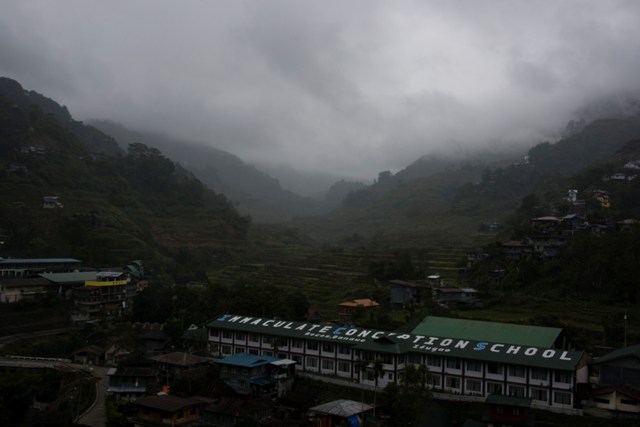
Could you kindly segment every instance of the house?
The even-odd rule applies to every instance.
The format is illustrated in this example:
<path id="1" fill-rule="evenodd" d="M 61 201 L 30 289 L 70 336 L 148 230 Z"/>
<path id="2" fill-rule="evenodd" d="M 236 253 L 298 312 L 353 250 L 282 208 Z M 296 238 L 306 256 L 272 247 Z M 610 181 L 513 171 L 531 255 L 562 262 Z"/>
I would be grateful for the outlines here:
<path id="1" fill-rule="evenodd" d="M 599 387 L 591 391 L 590 399 L 589 403 L 598 408 L 613 411 L 632 413 L 636 414 L 640 413 L 640 391 L 636 388 L 623 385 L 611 385 L 613 386 Z"/>
<path id="2" fill-rule="evenodd" d="M 472 288 L 442 287 L 444 288 L 432 288 L 432 299 L 438 304 L 449 307 L 450 306 L 471 304 L 479 302 L 478 291 Z"/>
<path id="3" fill-rule="evenodd" d="M 368 299 L 356 299 L 338 304 L 338 311 L 339 315 L 344 316 L 350 316 L 360 307 L 366 312 L 370 312 L 375 310 L 379 308 L 380 304 L 373 300 L 366 298 Z"/>
<path id="4" fill-rule="evenodd" d="M 632 218 L 628 218 L 616 222 L 616 229 L 619 231 L 623 231 L 627 232 L 632 231 L 636 228 L 638 227 L 639 221 L 636 219 Z"/>
<path id="5" fill-rule="evenodd" d="M 68 272 L 76 270 L 81 266 L 82 261 L 76 259 L 66 258 L 28 258 L 24 259 L 18 258 L 4 258 L 0 257 L 0 278 L 35 277 L 40 274 L 50 272 Z"/>
<path id="6" fill-rule="evenodd" d="M 363 425 L 363 419 L 367 413 L 372 411 L 373 406 L 364 403 L 351 400 L 339 399 L 309 408 L 308 412 L 308 416 L 311 421 L 312 425 L 320 427 L 330 427 L 347 425 L 357 427 Z"/>
<path id="7" fill-rule="evenodd" d="M 139 333 L 136 344 L 136 350 L 146 356 L 155 356 L 164 353 L 164 348 L 168 338 L 166 333 L 164 331 L 164 323 L 154 323 L 146 322 L 144 323 L 138 323 L 134 324 L 134 327 Z"/>
<path id="8" fill-rule="evenodd" d="M 162 395 L 160 396 L 149 396 L 138 399 L 134 402 L 134 416 L 129 420 L 134 427 L 155 427 L 164 425 L 173 426 L 187 426 L 200 420 L 202 416 L 202 401 L 192 398 L 185 398 L 168 395 Z"/>
<path id="9" fill-rule="evenodd" d="M 561 219 L 554 216 L 544 216 L 542 217 L 530 218 L 530 224 L 533 228 L 538 229 L 546 229 L 555 228 L 560 225 Z"/>
<path id="10" fill-rule="evenodd" d="M 44 196 L 43 199 L 42 207 L 46 209 L 52 209 L 63 208 L 63 204 L 59 201 L 59 197 L 55 196 Z"/>
<path id="11" fill-rule="evenodd" d="M 149 358 L 153 363 L 153 367 L 159 374 L 162 380 L 167 382 L 167 384 L 178 380 L 201 377 L 205 375 L 211 365 L 212 359 L 181 352 L 173 352 L 166 354 L 160 355 Z"/>
<path id="12" fill-rule="evenodd" d="M 96 270 L 92 270 L 88 271 L 51 272 L 41 273 L 39 276 L 51 282 L 54 286 L 58 294 L 62 295 L 67 300 L 72 300 L 73 296 L 73 289 L 84 286 L 85 282 L 89 280 L 95 280 L 97 272 Z M 72 319 L 75 320 L 74 315 L 72 311 Z"/>
<path id="13" fill-rule="evenodd" d="M 15 303 L 24 300 L 35 300 L 40 298 L 57 289 L 51 282 L 43 278 L 20 278 L 18 279 L 8 279 L 0 280 L 0 303 Z"/>
<path id="14" fill-rule="evenodd" d="M 77 350 L 74 354 L 74 362 L 86 365 L 95 365 L 100 366 L 104 365 L 105 359 L 105 350 L 103 347 L 96 345 L 90 345 Z"/>
<path id="15" fill-rule="evenodd" d="M 427 281 L 428 285 L 433 286 L 442 286 L 442 280 L 440 275 L 438 274 L 435 274 L 427 276 Z"/>
<path id="16" fill-rule="evenodd" d="M 89 323 L 106 322 L 122 318 L 131 313 L 133 305 L 133 299 L 136 293 L 136 285 L 132 283 L 128 274 L 120 271 L 101 271 L 95 274 L 94 280 L 89 280 L 85 281 L 84 286 L 73 289 L 73 297 L 75 309 L 76 320 L 81 319 Z"/>
<path id="17" fill-rule="evenodd" d="M 532 255 L 533 251 L 533 241 L 529 238 L 525 238 L 518 241 L 512 241 L 506 242 L 500 245 L 500 249 L 501 253 L 505 258 L 512 259 L 519 259 L 528 258 Z"/>
<path id="18" fill-rule="evenodd" d="M 640 160 L 633 160 L 628 162 L 624 165 L 624 167 L 625 169 L 629 169 L 640 170 Z"/>
<path id="19" fill-rule="evenodd" d="M 148 387 L 158 384 L 158 373 L 151 368 L 145 367 L 127 367 L 123 368 L 112 368 L 107 371 L 108 383 L 107 394 L 113 396 L 115 400 L 133 400 L 145 396 Z"/>
<path id="20" fill-rule="evenodd" d="M 487 427 L 492 427 L 511 426 L 515 427 L 524 426 L 534 426 L 534 420 L 531 412 L 532 400 L 528 398 L 502 395 L 496 394 L 491 394 L 485 398 L 485 404 L 489 406 L 488 411 L 483 416 L 483 420 Z"/>
<path id="21" fill-rule="evenodd" d="M 260 356 L 251 354 L 239 353 L 214 361 L 220 368 L 220 378 L 237 393 L 243 395 L 261 396 L 265 395 L 272 396 L 281 396 L 292 386 L 295 370 L 295 361 L 287 359 L 280 359 L 268 356 Z"/>
<path id="22" fill-rule="evenodd" d="M 251 422 L 253 425 L 272 416 L 274 412 L 274 404 L 271 399 L 264 397 L 262 398 L 248 399 L 228 398 L 222 399 L 217 402 L 209 404 L 204 408 L 203 421 L 209 425 L 213 425 L 219 427 L 231 427 L 243 422 Z"/>
<path id="23" fill-rule="evenodd" d="M 109 346 L 105 352 L 104 357 L 105 361 L 105 365 L 110 366 L 114 366 L 118 365 L 123 361 L 128 358 L 132 354 L 131 350 L 128 346 L 121 343 L 114 343 Z"/>
<path id="24" fill-rule="evenodd" d="M 623 385 L 640 393 L 640 344 L 631 346 L 611 352 L 597 359 L 592 365 L 592 374 L 596 379 L 595 381 L 598 387 L 623 386 Z"/>
<path id="25" fill-rule="evenodd" d="M 428 299 L 430 292 L 430 288 L 429 286 L 401 280 L 392 280 L 388 282 L 390 287 L 390 303 L 392 308 L 401 309 L 407 306 L 420 305 L 424 303 Z"/>

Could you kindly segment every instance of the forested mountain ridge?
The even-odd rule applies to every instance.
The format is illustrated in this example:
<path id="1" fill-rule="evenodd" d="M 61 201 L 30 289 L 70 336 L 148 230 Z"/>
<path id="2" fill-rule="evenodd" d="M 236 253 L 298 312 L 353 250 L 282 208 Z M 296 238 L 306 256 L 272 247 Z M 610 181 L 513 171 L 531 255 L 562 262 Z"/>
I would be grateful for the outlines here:
<path id="1" fill-rule="evenodd" d="M 214 147 L 176 139 L 165 136 L 129 130 L 121 125 L 106 121 L 93 120 L 93 125 L 112 136 L 123 146 L 137 141 L 158 148 L 170 158 L 188 168 L 208 187 L 228 197 L 242 214 L 251 216 L 254 222 L 285 222 L 294 216 L 301 216 L 317 214 L 328 211 L 329 207 L 319 201 L 300 196 L 284 189 L 277 180 L 234 155 Z"/>
<path id="2" fill-rule="evenodd" d="M 562 185 L 561 191 L 567 192 L 567 178 L 598 162 L 606 160 L 629 141 L 640 137 L 640 114 L 623 117 L 598 120 L 584 126 L 569 136 L 554 143 L 546 142 L 533 147 L 516 162 L 503 161 L 500 167 L 488 167 L 500 163 L 499 159 L 473 162 L 445 160 L 432 156 L 425 156 L 394 175 L 389 171 L 381 172 L 376 183 L 368 188 L 350 193 L 336 211 L 322 217 L 299 220 L 296 225 L 318 239 L 348 240 L 356 233 L 360 238 L 358 243 L 380 241 L 396 246 L 415 246 L 423 242 L 467 245 L 473 243 L 472 237 L 486 222 L 501 222 L 518 207 L 523 197 L 541 187 Z"/>
<path id="3" fill-rule="evenodd" d="M 36 106 L 40 108 L 45 114 L 49 114 L 55 117 L 60 126 L 72 132 L 80 141 L 84 143 L 88 152 L 114 155 L 123 152 L 114 139 L 110 136 L 102 132 L 91 126 L 88 126 L 81 122 L 73 119 L 66 106 L 61 106 L 53 100 L 37 92 L 25 90 L 17 81 L 4 77 L 0 77 L 0 93 L 9 99 L 14 105 L 25 107 Z"/>
<path id="4" fill-rule="evenodd" d="M 5 237 L 2 249 L 4 256 L 43 257 L 76 257 L 91 265 L 118 265 L 134 259 L 143 259 L 153 267 L 181 279 L 202 275 L 205 267 L 216 259 L 230 256 L 230 247 L 246 240 L 250 220 L 239 215 L 226 198 L 212 191 L 185 169 L 167 158 L 157 149 L 140 143 L 130 145 L 126 152 L 119 149 L 97 152 L 96 146 L 82 140 L 85 135 L 93 134 L 98 139 L 114 144 L 113 139 L 94 128 L 85 128 L 82 123 L 73 121 L 66 109 L 49 100 L 47 110 L 40 106 L 43 97 L 29 94 L 28 99 L 38 99 L 34 105 L 21 98 L 25 94 L 18 89 L 19 83 L 3 79 L 0 92 L 0 186 L 4 200 L 0 208 L 0 228 Z M 42 208 L 44 196 L 56 196 L 61 206 L 51 209 Z M 13 90 L 4 90 L 8 86 Z"/>

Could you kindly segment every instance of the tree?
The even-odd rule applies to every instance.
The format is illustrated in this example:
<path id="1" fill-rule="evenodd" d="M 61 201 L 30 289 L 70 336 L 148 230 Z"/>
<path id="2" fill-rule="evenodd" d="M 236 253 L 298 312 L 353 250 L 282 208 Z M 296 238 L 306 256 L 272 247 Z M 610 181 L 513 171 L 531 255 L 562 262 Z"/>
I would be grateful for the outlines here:
<path id="1" fill-rule="evenodd" d="M 391 383 L 386 386 L 382 398 L 382 405 L 386 412 L 390 417 L 390 425 L 399 426 L 404 426 L 413 424 L 419 419 L 423 418 L 426 412 L 427 405 L 431 396 L 429 391 L 426 386 L 428 375 L 428 371 L 425 365 L 417 365 L 407 364 L 401 375 L 399 384 Z"/>
<path id="2" fill-rule="evenodd" d="M 372 367 L 374 372 L 375 379 L 374 394 L 374 412 L 373 414 L 375 418 L 376 404 L 376 400 L 379 377 L 381 379 L 384 375 L 384 364 L 383 360 L 379 358 L 375 358 L 372 363 Z"/>
<path id="3" fill-rule="evenodd" d="M 362 376 L 366 371 L 370 363 L 368 360 L 364 359 L 357 359 L 354 364 L 355 369 L 358 374 L 358 379 L 361 384 L 362 382 Z"/>

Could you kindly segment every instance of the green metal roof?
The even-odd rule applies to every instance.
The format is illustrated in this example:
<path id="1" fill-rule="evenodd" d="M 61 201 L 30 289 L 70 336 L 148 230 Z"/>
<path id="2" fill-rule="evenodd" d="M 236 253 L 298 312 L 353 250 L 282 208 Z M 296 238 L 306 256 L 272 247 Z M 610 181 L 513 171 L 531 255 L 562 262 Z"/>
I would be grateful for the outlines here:
<path id="1" fill-rule="evenodd" d="M 459 358 L 563 370 L 574 370 L 584 357 L 584 352 L 580 351 L 554 349 L 520 343 L 511 343 L 492 340 L 482 337 L 475 339 L 441 335 L 399 333 L 347 326 L 327 325 L 287 321 L 256 317 L 225 314 L 207 324 L 209 329 L 238 331 L 304 339 L 315 339 L 319 341 L 349 345 L 358 350 L 396 354 L 409 353 L 409 352 Z"/>
<path id="2" fill-rule="evenodd" d="M 485 341 L 549 348 L 553 347 L 554 343 L 562 332 L 562 328 L 557 328 L 523 325 L 495 322 L 428 316 L 410 332 L 419 335 L 439 336 L 453 338 Z"/>

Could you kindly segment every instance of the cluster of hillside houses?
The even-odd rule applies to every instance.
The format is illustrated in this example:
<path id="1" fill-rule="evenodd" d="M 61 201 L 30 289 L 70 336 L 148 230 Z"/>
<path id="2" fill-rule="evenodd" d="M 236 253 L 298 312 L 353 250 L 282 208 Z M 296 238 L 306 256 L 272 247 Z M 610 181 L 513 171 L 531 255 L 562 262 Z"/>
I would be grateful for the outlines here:
<path id="1" fill-rule="evenodd" d="M 615 222 L 603 218 L 589 221 L 587 217 L 586 201 L 578 199 L 576 190 L 569 190 L 567 200 L 569 204 L 569 212 L 563 217 L 551 216 L 553 215 L 531 218 L 530 223 L 531 234 L 520 240 L 506 242 L 501 245 L 501 252 L 504 257 L 511 259 L 529 259 L 534 258 L 547 259 L 556 257 L 563 246 L 578 232 L 590 232 L 594 234 L 615 231 L 628 231 L 638 226 L 639 221 L 633 218 L 625 219 Z M 604 208 L 611 208 L 611 202 L 608 191 L 602 190 L 593 190 L 587 195 L 596 201 Z M 471 265 L 475 259 L 473 254 L 468 260 Z M 631 162 L 630 164 L 640 164 L 639 162 Z M 615 174 L 610 179 L 615 180 Z"/>
<path id="2" fill-rule="evenodd" d="M 72 315 L 72 321 L 82 323 L 104 323 L 124 318 L 131 314 L 134 296 L 147 284 L 143 277 L 143 265 L 141 261 L 134 261 L 125 267 L 98 269 L 84 268 L 81 260 L 69 258 L 6 258 L 0 258 L 0 303 L 14 303 L 42 298 L 50 294 L 57 294 L 68 300 L 72 300 L 75 308 Z"/>
<path id="3" fill-rule="evenodd" d="M 358 327 L 347 321 L 324 323 L 319 317 L 302 322 L 224 313 L 200 328 L 193 326 L 183 334 L 183 351 L 166 351 L 163 328 L 144 330 L 140 366 L 115 367 L 135 350 L 113 345 L 106 349 L 85 348 L 74 354 L 77 362 L 110 365 L 108 392 L 113 398 L 133 401 L 136 412 L 131 421 L 135 425 L 232 425 L 246 417 L 265 421 L 263 425 L 318 425 L 358 425 L 376 409 L 369 403 L 345 400 L 323 403 L 293 395 L 289 391 L 298 375 L 369 390 L 380 390 L 390 383 L 400 383 L 408 365 L 426 366 L 428 374 L 425 382 L 436 398 L 457 398 L 486 403 L 491 409 L 482 426 L 508 421 L 515 425 L 531 425 L 530 412 L 533 408 L 579 414 L 595 409 L 640 415 L 640 345 L 627 347 L 596 358 L 579 349 L 562 329 L 430 316 L 408 329 L 396 332 Z M 76 322 L 107 322 L 124 318 L 143 279 L 142 263 L 135 262 L 123 269 L 83 271 L 79 259 L 0 259 L 0 295 L 4 304 L 52 291 L 74 300 Z M 389 283 L 390 302 L 404 307 L 447 294 L 438 277 L 433 275 L 430 286 L 395 280 Z M 355 300 L 340 304 L 344 321 L 358 307 L 376 311 L 380 305 L 370 300 Z M 274 419 L 284 417 L 300 419 L 300 424 L 277 424 Z M 471 298 L 475 298 L 474 290 L 458 290 L 454 298 Z M 210 393 L 193 396 L 193 390 L 202 390 L 203 383 Z M 190 354 L 192 350 L 200 351 L 201 356 Z"/>

